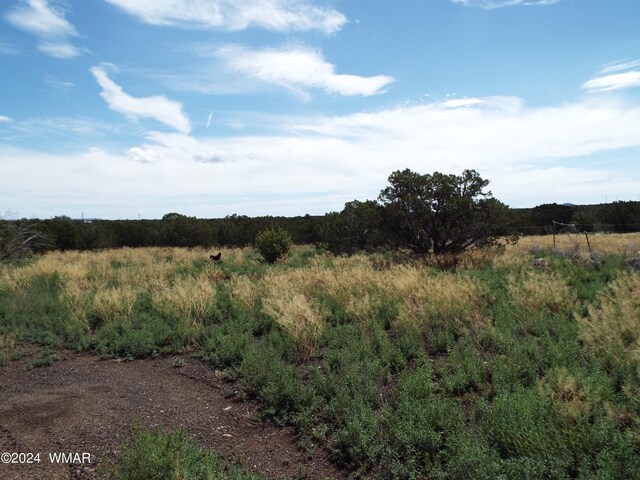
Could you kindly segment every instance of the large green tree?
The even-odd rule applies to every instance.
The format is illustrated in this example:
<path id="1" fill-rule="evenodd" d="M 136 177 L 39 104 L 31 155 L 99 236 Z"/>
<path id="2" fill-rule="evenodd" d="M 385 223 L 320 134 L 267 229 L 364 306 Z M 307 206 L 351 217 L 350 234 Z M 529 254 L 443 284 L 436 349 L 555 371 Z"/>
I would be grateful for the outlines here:
<path id="1" fill-rule="evenodd" d="M 445 174 L 438 172 L 431 174 L 422 174 L 407 169 L 393 172 L 389 178 L 390 185 L 381 191 L 379 199 L 391 218 L 395 220 L 398 237 L 406 247 L 417 253 L 426 253 L 432 250 L 435 254 L 458 253 L 470 247 L 481 246 L 494 243 L 499 235 L 504 233 L 504 223 L 506 219 L 507 207 L 493 197 L 490 191 L 485 190 L 489 183 L 474 170 L 464 170 L 461 175 Z"/>

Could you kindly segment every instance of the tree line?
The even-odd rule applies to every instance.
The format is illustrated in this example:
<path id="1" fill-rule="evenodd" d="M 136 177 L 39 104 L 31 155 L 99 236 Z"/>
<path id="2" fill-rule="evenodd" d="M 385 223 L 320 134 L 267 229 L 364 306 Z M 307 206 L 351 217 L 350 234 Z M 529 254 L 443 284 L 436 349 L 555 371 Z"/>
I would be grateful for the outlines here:
<path id="1" fill-rule="evenodd" d="M 421 254 L 432 252 L 436 254 L 456 252 L 472 247 L 488 245 L 505 236 L 553 233 L 568 225 L 579 231 L 600 231 L 629 232 L 640 231 L 640 202 L 622 201 L 598 205 L 542 204 L 530 209 L 512 209 L 493 197 L 487 187 L 489 183 L 474 170 L 464 170 L 461 175 L 449 175 L 438 172 L 422 174 L 406 169 L 393 172 L 376 200 L 354 200 L 345 204 L 343 210 L 319 216 L 275 217 L 269 216 L 253 217 L 233 215 L 218 219 L 203 219 L 170 212 L 158 220 L 77 220 L 62 216 L 43 220 L 0 220 L 0 253 L 9 248 L 25 247 L 24 241 L 37 235 L 30 245 L 32 250 L 85 250 L 126 247 L 240 247 L 253 244 L 257 234 L 269 228 L 286 230 L 295 244 L 316 244 L 337 254 L 386 249 L 405 249 Z"/>

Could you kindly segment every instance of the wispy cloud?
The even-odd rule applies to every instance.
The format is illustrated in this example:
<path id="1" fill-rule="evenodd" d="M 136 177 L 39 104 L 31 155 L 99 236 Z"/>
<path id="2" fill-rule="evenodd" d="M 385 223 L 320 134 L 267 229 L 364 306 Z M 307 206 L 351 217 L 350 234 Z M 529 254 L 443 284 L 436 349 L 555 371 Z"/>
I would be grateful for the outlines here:
<path id="1" fill-rule="evenodd" d="M 10 118 L 10 117 L 2 115 L 0 115 L 0 123 L 10 123 L 14 121 Z"/>
<path id="2" fill-rule="evenodd" d="M 233 31 L 242 30 L 251 27 L 258 27 L 276 31 L 292 31 L 319 30 L 328 34 L 335 33 L 346 23 L 347 19 L 342 13 L 328 7 L 319 6 L 308 0 L 105 0 L 109 3 L 149 24 L 165 26 L 179 26 L 195 28 L 212 28 Z"/>
<path id="3" fill-rule="evenodd" d="M 80 55 L 80 51 L 76 47 L 70 43 L 62 41 L 55 42 L 41 42 L 38 47 L 39 50 L 47 55 L 57 58 L 72 58 Z"/>
<path id="4" fill-rule="evenodd" d="M 107 103 L 109 108 L 122 114 L 131 119 L 150 118 L 173 128 L 183 133 L 188 133 L 191 128 L 190 121 L 182 109 L 182 103 L 171 100 L 164 96 L 154 96 L 138 98 L 126 94 L 121 87 L 111 80 L 107 74 L 104 67 L 92 67 L 91 72 L 102 89 L 101 95 Z"/>
<path id="5" fill-rule="evenodd" d="M 344 96 L 368 96 L 385 92 L 383 88 L 395 81 L 393 77 L 381 75 L 369 77 L 336 73 L 334 65 L 327 62 L 318 50 L 300 46 L 254 50 L 238 45 L 228 45 L 215 49 L 214 55 L 223 61 L 227 69 L 244 75 L 256 80 L 286 88 L 304 97 L 308 97 L 308 89 L 317 89 L 329 93 Z"/>
<path id="6" fill-rule="evenodd" d="M 460 4 L 467 7 L 476 7 L 484 9 L 493 9 L 511 6 L 517 6 L 550 5 L 558 3 L 563 0 L 450 0 L 454 3 Z"/>
<path id="7" fill-rule="evenodd" d="M 45 83 L 50 87 L 54 89 L 67 92 L 72 90 L 75 86 L 73 82 L 67 80 L 63 80 L 53 75 L 46 75 L 44 79 Z"/>
<path id="8" fill-rule="evenodd" d="M 57 58 L 72 58 L 80 55 L 80 50 L 69 42 L 68 38 L 79 35 L 74 26 L 66 20 L 64 12 L 50 4 L 48 0 L 22 0 L 20 5 L 10 10 L 6 15 L 6 20 L 17 28 L 21 29 L 38 37 L 39 41 L 38 49 L 47 55 Z"/>
<path id="9" fill-rule="evenodd" d="M 614 63 L 607 65 L 600 70 L 600 74 L 608 74 L 613 72 L 617 72 L 627 70 L 638 67 L 640 67 L 640 60 L 632 60 L 630 61 L 614 62 Z"/>
<path id="10" fill-rule="evenodd" d="M 582 86 L 589 91 L 611 91 L 636 87 L 640 87 L 640 71 L 631 71 L 629 72 L 614 74 L 595 78 L 588 81 Z"/>
<path id="11" fill-rule="evenodd" d="M 109 123 L 97 118 L 76 115 L 74 116 L 30 117 L 19 119 L 10 119 L 4 122 L 0 121 L 0 127 L 4 140 L 10 140 L 16 144 L 33 144 L 34 138 L 38 138 L 40 144 L 45 145 L 48 150 L 52 150 L 56 148 L 69 148 L 75 152 L 84 145 L 97 141 L 101 141 L 131 132 L 131 129 L 121 125 Z"/>
<path id="12" fill-rule="evenodd" d="M 17 48 L 10 44 L 0 41 L 0 55 L 15 55 L 19 54 L 19 50 Z"/>
<path id="13" fill-rule="evenodd" d="M 583 84 L 583 88 L 592 92 L 611 91 L 631 88 L 640 87 L 640 70 L 632 70 L 633 68 L 640 67 L 640 61 L 634 60 L 632 61 L 618 62 L 606 66 L 599 71 L 601 75 L 589 80 Z"/>

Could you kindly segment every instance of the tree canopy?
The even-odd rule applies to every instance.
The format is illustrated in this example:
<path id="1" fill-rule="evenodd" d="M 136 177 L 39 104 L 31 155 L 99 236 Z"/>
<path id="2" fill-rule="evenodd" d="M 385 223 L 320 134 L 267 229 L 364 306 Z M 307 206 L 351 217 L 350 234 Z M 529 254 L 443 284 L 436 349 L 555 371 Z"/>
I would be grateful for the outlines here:
<path id="1" fill-rule="evenodd" d="M 507 208 L 504 204 L 493 198 L 491 192 L 485 190 L 489 183 L 476 170 L 464 170 L 461 175 L 445 174 L 438 172 L 431 174 L 422 174 L 407 169 L 393 172 L 389 178 L 390 185 L 382 190 L 378 199 L 388 212 L 397 229 L 398 235 L 406 247 L 417 253 L 425 253 L 432 251 L 436 254 L 460 252 L 470 247 L 487 245 L 495 241 L 505 220 Z"/>

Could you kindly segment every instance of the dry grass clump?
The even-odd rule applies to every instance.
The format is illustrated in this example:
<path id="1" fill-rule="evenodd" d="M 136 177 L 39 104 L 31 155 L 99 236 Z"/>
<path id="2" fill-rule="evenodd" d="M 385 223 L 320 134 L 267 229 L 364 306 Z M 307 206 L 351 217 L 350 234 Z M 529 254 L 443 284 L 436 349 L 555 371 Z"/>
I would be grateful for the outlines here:
<path id="1" fill-rule="evenodd" d="M 397 299 L 400 305 L 400 320 L 413 323 L 420 327 L 434 319 L 462 327 L 470 327 L 473 331 L 490 326 L 490 320 L 484 313 L 486 305 L 490 302 L 490 296 L 488 290 L 475 280 L 461 274 L 446 273 L 440 272 L 434 273 L 424 269 L 408 266 L 397 266 L 384 272 L 383 278 L 379 279 L 379 284 L 385 295 Z"/>
<path id="2" fill-rule="evenodd" d="M 584 317 L 578 316 L 580 328 L 580 336 L 587 346 L 598 354 L 603 354 L 623 364 L 633 365 L 640 370 L 640 275 L 636 273 L 621 273 L 599 294 L 597 304 L 588 306 L 588 314 Z"/>
<path id="3" fill-rule="evenodd" d="M 318 263 L 307 268 L 288 271 L 273 271 L 264 278 L 265 294 L 262 300 L 265 310 L 295 338 L 299 338 L 301 332 L 313 332 L 317 334 L 324 328 L 323 316 L 329 314 L 321 309 L 319 299 L 329 298 L 365 325 L 373 320 L 383 302 L 398 306 L 399 315 L 397 321 L 410 322 L 421 328 L 433 320 L 476 329 L 488 326 L 490 322 L 483 312 L 489 300 L 489 292 L 475 280 L 460 274 L 435 272 L 418 265 L 392 265 L 382 270 L 375 268 L 370 258 L 362 254 L 351 257 L 339 257 L 334 259 L 330 268 Z"/>
<path id="4" fill-rule="evenodd" d="M 531 264 L 531 259 L 529 255 L 515 250 L 506 250 L 505 252 L 495 257 L 492 262 L 493 266 L 499 269 L 506 270 L 520 270 Z"/>
<path id="5" fill-rule="evenodd" d="M 537 381 L 538 390 L 542 395 L 555 401 L 560 409 L 560 413 L 566 418 L 570 419 L 575 422 L 588 417 L 591 413 L 593 405 L 589 398 L 590 394 L 589 388 L 586 384 L 583 377 L 579 375 L 572 375 L 566 368 L 562 367 L 549 372 L 545 377 Z"/>
<path id="6" fill-rule="evenodd" d="M 507 289 L 514 303 L 527 310 L 534 313 L 544 309 L 555 313 L 572 311 L 576 303 L 576 297 L 575 293 L 560 274 L 556 272 L 534 272 L 528 271 L 523 277 L 512 274 L 508 277 Z"/>
<path id="7" fill-rule="evenodd" d="M 109 287 L 102 289 L 97 289 L 94 294 L 91 303 L 87 308 L 80 304 L 79 312 L 75 312 L 76 316 L 80 312 L 88 310 L 88 314 L 105 322 L 109 322 L 117 320 L 130 320 L 134 304 L 138 296 L 139 291 L 132 289 L 129 285 L 117 287 Z"/>
<path id="8" fill-rule="evenodd" d="M 244 300 L 245 305 L 253 304 L 256 295 L 261 295 L 263 310 L 268 314 L 290 335 L 302 351 L 310 353 L 316 348 L 319 337 L 326 325 L 324 319 L 327 313 L 322 310 L 320 299 L 329 297 L 363 322 L 369 320 L 372 307 L 372 294 L 376 290 L 377 276 L 381 273 L 374 270 L 370 260 L 364 254 L 351 257 L 338 257 L 333 259 L 331 268 L 325 265 L 325 259 L 313 259 L 309 267 L 285 271 L 275 269 L 265 276 L 258 286 L 251 286 L 240 280 L 237 281 L 234 293 Z"/>
<path id="9" fill-rule="evenodd" d="M 323 271 L 323 279 L 318 284 L 344 305 L 359 318 L 366 320 L 375 312 L 375 308 L 381 299 L 395 303 L 400 307 L 400 320 L 414 323 L 421 326 L 433 319 L 443 320 L 465 325 L 486 326 L 487 320 L 482 313 L 489 299 L 488 291 L 476 281 L 462 274 L 443 272 L 435 272 L 417 263 L 392 265 L 383 270 L 374 269 L 369 259 L 365 256 L 357 256 L 350 259 L 344 259 L 335 265 L 335 270 Z"/>
<path id="10" fill-rule="evenodd" d="M 0 287 L 8 290 L 16 294 L 21 293 L 28 289 L 29 286 L 33 277 L 33 273 L 27 270 L 27 267 L 19 269 L 10 267 L 3 270 L 0 279 Z"/>
<path id="11" fill-rule="evenodd" d="M 193 278 L 186 278 L 154 293 L 153 296 L 153 303 L 159 309 L 177 318 L 187 320 L 194 324 L 201 324 L 205 319 L 212 306 L 215 296 L 216 290 L 214 285 L 205 277 L 202 276 Z"/>
<path id="12" fill-rule="evenodd" d="M 246 276 L 239 276 L 235 275 L 232 276 L 231 289 L 231 294 L 234 299 L 239 302 L 240 305 L 249 310 L 253 309 L 257 302 L 263 295 L 264 286 L 262 282 L 259 282 Z"/>
<path id="13" fill-rule="evenodd" d="M 270 275 L 265 281 L 265 290 L 262 304 L 264 312 L 271 316 L 294 341 L 300 351 L 309 354 L 317 348 L 317 343 L 324 326 L 323 316 L 311 298 L 304 293 L 302 284 L 297 283 L 286 275 Z"/>
<path id="14" fill-rule="evenodd" d="M 15 349 L 16 343 L 16 339 L 14 334 L 5 334 L 0 336 L 0 361 L 1 366 L 7 366 L 10 362 L 12 358 Z"/>
<path id="15" fill-rule="evenodd" d="M 501 244 L 492 247 L 474 248 L 455 254 L 429 255 L 422 259 L 423 263 L 428 267 L 435 268 L 439 270 L 460 271 L 471 269 L 480 269 L 485 268 L 495 262 L 497 258 L 502 257 L 505 251 L 505 246 Z"/>

